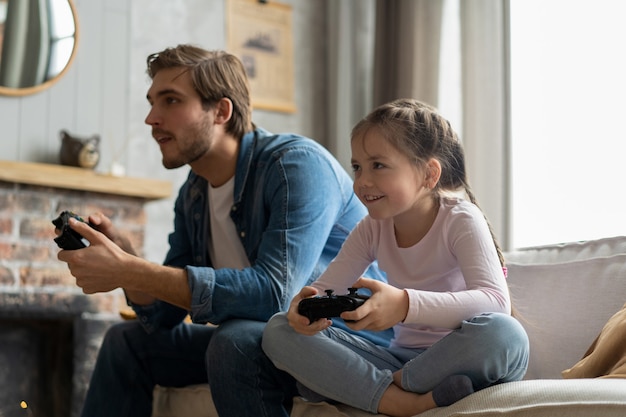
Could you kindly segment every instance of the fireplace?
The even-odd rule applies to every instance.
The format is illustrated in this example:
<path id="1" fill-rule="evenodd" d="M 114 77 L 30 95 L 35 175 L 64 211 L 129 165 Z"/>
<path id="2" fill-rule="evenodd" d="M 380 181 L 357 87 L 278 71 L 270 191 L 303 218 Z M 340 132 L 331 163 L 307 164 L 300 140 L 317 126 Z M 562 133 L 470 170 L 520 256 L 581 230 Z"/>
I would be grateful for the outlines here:
<path id="1" fill-rule="evenodd" d="M 103 307 L 90 296 L 61 291 L 55 292 L 44 290 L 34 292 L 3 290 L 0 294 L 0 338 L 2 345 L 0 352 L 0 366 L 4 390 L 0 394 L 0 416 L 18 415 L 59 417 L 79 415 L 102 336 L 108 327 L 120 318 L 116 313 L 99 311 Z M 109 303 L 120 295 L 109 295 Z M 23 414 L 15 414 L 19 410 Z M 29 415 L 23 410 L 29 410 Z"/>
<path id="2" fill-rule="evenodd" d="M 122 290 L 104 294 L 85 295 L 76 285 L 65 264 L 56 259 L 57 252 L 51 220 L 66 208 L 82 215 L 101 210 L 120 228 L 127 232 L 135 248 L 142 248 L 145 223 L 144 205 L 148 201 L 168 197 L 172 186 L 167 182 L 155 180 L 111 177 L 80 169 L 53 165 L 0 161 L 0 382 L 0 417 L 57 417 L 79 416 L 102 338 L 109 326 L 120 320 L 119 310 L 126 307 Z"/>
<path id="3" fill-rule="evenodd" d="M 47 319 L 22 317 L 14 319 L 0 318 L 0 338 L 3 342 L 3 348 L 0 352 L 0 365 L 3 376 L 3 403 L 0 409 L 4 409 L 1 415 L 18 415 L 16 411 L 30 409 L 31 414 L 38 413 L 53 416 L 69 416 L 72 399 L 72 375 L 74 371 L 73 360 L 73 323 L 71 319 Z"/>

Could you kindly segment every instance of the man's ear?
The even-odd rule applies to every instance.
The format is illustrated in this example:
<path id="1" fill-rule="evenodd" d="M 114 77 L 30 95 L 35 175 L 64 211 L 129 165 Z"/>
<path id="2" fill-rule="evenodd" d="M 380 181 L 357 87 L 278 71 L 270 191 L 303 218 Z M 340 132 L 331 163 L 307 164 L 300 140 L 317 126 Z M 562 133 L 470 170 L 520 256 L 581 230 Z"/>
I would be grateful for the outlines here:
<path id="1" fill-rule="evenodd" d="M 233 109 L 233 105 L 232 101 L 228 98 L 224 98 L 220 99 L 215 106 L 215 124 L 225 124 L 229 121 L 232 116 Z"/>
<path id="2" fill-rule="evenodd" d="M 435 158 L 431 158 L 426 165 L 426 180 L 430 189 L 434 189 L 440 179 L 441 173 L 441 165 L 439 161 Z"/>

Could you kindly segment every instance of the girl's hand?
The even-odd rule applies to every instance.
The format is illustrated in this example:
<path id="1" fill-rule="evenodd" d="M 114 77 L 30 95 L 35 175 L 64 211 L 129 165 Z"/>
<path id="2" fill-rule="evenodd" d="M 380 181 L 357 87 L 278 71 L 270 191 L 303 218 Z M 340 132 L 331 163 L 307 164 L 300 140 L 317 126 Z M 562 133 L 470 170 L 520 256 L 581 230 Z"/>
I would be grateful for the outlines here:
<path id="1" fill-rule="evenodd" d="M 306 335 L 313 335 L 329 327 L 332 323 L 332 321 L 327 319 L 320 319 L 312 323 L 309 323 L 309 318 L 298 313 L 298 304 L 302 299 L 311 297 L 317 295 L 318 291 L 313 287 L 309 286 L 305 286 L 292 300 L 287 314 L 287 318 L 290 325 L 296 332 Z"/>
<path id="2" fill-rule="evenodd" d="M 352 286 L 356 288 L 367 288 L 372 291 L 371 297 L 361 306 L 353 311 L 348 311 L 341 314 L 341 318 L 347 321 L 346 324 L 353 330 L 366 330 L 378 331 L 387 329 L 404 320 L 408 312 L 409 304 L 408 294 L 403 290 L 383 282 L 367 278 L 362 277 Z"/>

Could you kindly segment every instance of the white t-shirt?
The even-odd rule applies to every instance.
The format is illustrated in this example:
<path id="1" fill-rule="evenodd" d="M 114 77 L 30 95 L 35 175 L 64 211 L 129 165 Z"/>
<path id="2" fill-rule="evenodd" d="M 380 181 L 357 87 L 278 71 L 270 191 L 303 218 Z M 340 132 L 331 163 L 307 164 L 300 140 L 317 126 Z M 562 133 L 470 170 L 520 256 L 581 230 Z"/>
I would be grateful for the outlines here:
<path id="1" fill-rule="evenodd" d="M 230 216 L 231 209 L 233 205 L 234 175 L 230 180 L 223 185 L 217 188 L 213 187 L 209 184 L 208 189 L 210 226 L 211 235 L 209 241 L 209 256 L 215 269 L 225 268 L 238 269 L 242 269 L 251 266 L 234 224 Z"/>

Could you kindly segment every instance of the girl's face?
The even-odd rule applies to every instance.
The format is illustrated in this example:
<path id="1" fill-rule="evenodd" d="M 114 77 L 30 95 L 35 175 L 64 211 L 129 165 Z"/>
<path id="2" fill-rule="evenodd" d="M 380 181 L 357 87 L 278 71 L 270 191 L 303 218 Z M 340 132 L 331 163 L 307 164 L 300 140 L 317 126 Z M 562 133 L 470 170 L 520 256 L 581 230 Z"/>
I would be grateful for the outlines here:
<path id="1" fill-rule="evenodd" d="M 353 187 L 356 195 L 367 208 L 370 216 L 376 219 L 393 218 L 397 220 L 405 215 L 411 215 L 423 213 L 426 207 L 432 207 L 425 202 L 432 202 L 430 190 L 426 188 L 428 184 L 425 172 L 412 163 L 407 156 L 392 145 L 381 135 L 377 129 L 369 129 L 365 134 L 353 139 L 351 144 L 352 154 L 352 166 L 355 178 Z"/>

